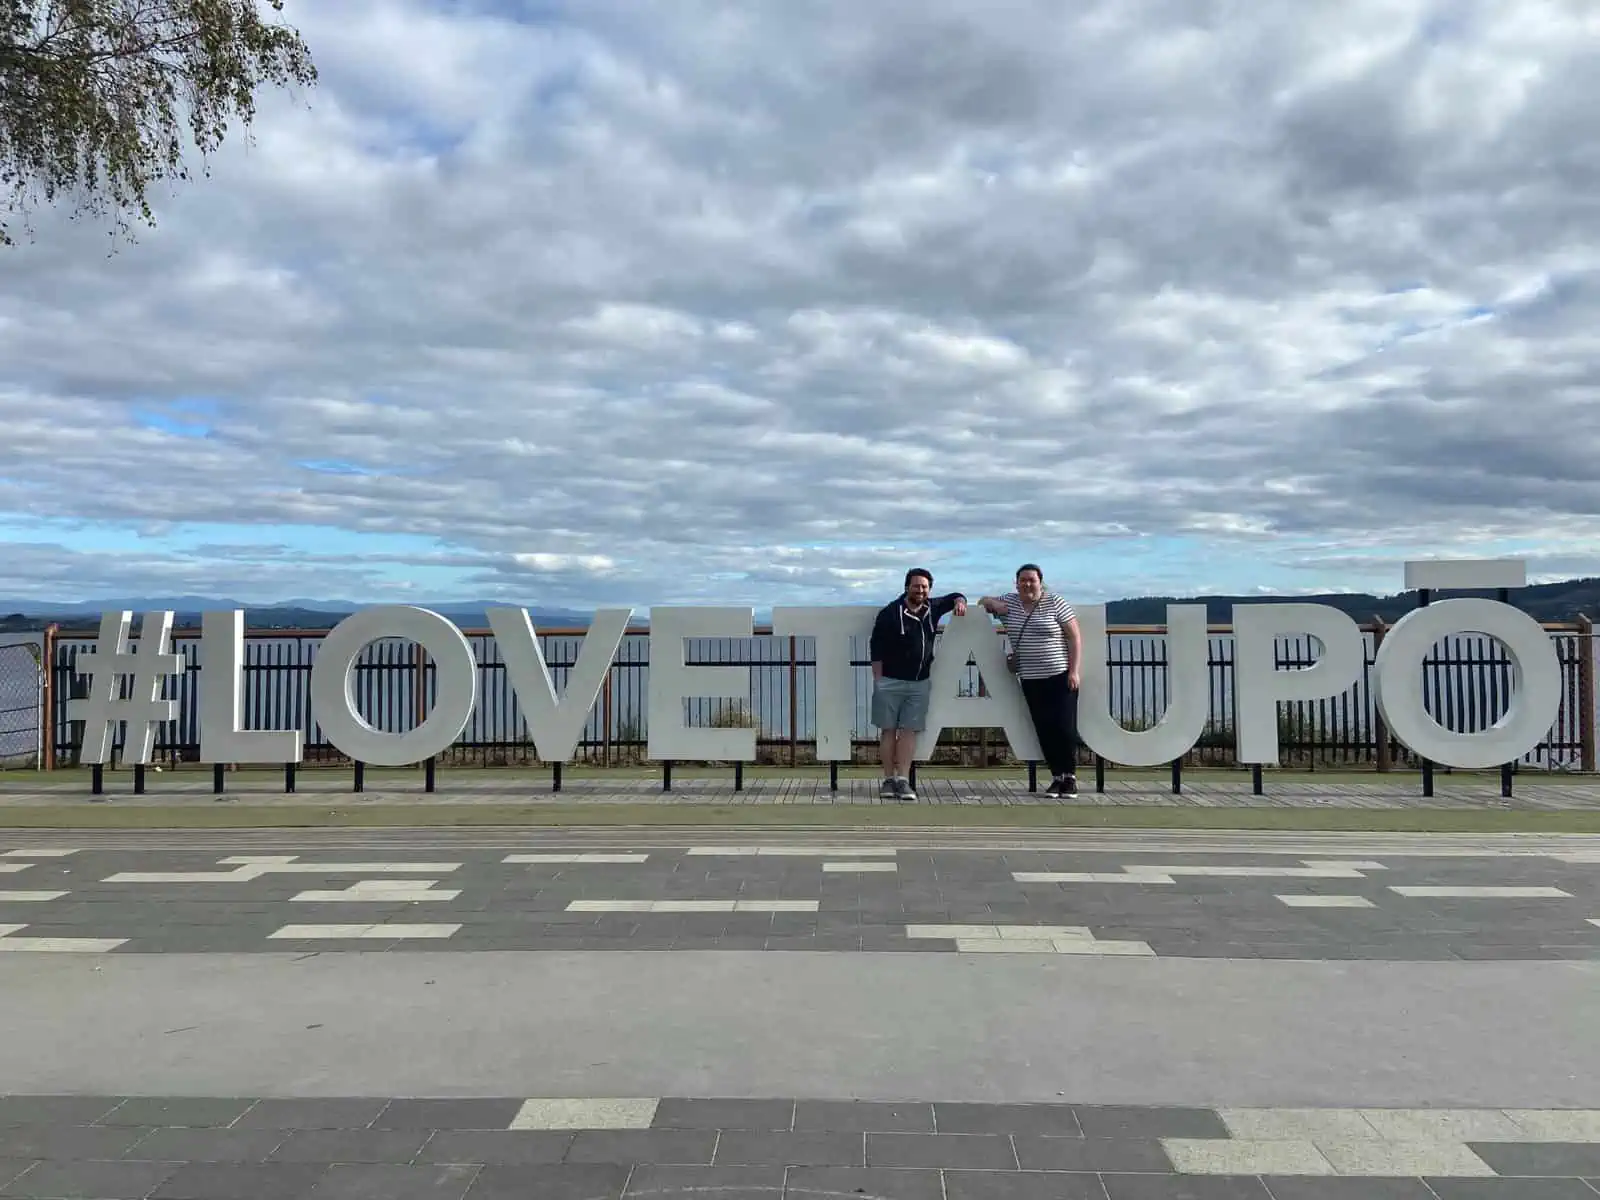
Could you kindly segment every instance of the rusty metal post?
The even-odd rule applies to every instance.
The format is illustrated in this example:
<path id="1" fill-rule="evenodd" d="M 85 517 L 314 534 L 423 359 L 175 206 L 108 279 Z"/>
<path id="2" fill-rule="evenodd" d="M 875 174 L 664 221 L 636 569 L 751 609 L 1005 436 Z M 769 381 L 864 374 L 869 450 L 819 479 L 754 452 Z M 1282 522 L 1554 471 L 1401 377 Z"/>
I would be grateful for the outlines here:
<path id="1" fill-rule="evenodd" d="M 1578 642 L 1578 703 L 1580 728 L 1581 768 L 1586 774 L 1596 772 L 1596 690 L 1593 621 L 1581 613 L 1577 619 L 1579 631 Z"/>

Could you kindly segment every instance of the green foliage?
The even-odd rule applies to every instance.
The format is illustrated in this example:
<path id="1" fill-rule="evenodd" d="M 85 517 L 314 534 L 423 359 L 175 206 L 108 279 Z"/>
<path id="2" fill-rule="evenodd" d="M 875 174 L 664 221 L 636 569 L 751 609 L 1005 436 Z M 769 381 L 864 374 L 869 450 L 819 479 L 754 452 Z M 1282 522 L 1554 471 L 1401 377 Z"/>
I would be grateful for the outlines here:
<path id="1" fill-rule="evenodd" d="M 263 18 L 258 0 L 0 0 L 0 184 L 11 212 L 23 212 L 32 193 L 51 203 L 67 192 L 79 195 L 74 214 L 116 212 L 119 232 L 129 229 L 123 213 L 131 208 L 152 227 L 155 220 L 146 194 L 151 184 L 164 179 L 187 181 L 185 128 L 203 160 L 223 143 L 232 120 L 247 127 L 254 118 L 257 91 L 264 86 L 313 85 L 318 75 L 306 47 L 295 29 Z M 0 246 L 13 243 L 5 224 L 0 222 Z M 283 0 L 261 0 L 273 12 L 281 12 Z"/>

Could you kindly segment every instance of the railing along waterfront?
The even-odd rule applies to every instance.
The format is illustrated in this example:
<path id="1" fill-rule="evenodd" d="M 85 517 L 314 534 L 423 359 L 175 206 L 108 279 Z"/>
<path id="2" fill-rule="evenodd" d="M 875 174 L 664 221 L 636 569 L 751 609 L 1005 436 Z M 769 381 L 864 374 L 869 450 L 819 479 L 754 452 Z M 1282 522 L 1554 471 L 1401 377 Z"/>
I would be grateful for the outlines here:
<path id="1" fill-rule="evenodd" d="M 689 665 L 744 666 L 750 670 L 749 698 L 689 700 L 688 721 L 698 726 L 755 726 L 759 763 L 800 765 L 815 762 L 816 666 L 814 639 L 777 634 L 758 626 L 753 637 L 688 640 Z M 1386 626 L 1364 624 L 1365 662 L 1360 679 L 1343 693 L 1323 700 L 1280 704 L 1280 766 L 1388 768 L 1414 765 L 1414 756 L 1384 731 L 1370 691 L 1374 658 Z M 310 710 L 310 672 L 325 631 L 260 629 L 247 632 L 244 669 L 246 729 L 300 729 L 308 766 L 349 761 L 330 745 Z M 1461 733 L 1485 729 L 1507 711 L 1513 686 L 1513 670 L 1501 644 L 1481 635 L 1464 634 L 1439 640 L 1422 665 L 1427 709 L 1445 728 Z M 625 634 L 587 721 L 575 760 L 588 764 L 624 765 L 646 761 L 649 630 L 639 628 Z M 519 767 L 538 763 L 532 742 L 492 632 L 464 630 L 479 663 L 479 700 L 463 736 L 436 761 L 440 766 Z M 1534 769 L 1595 771 L 1595 680 L 1592 624 L 1581 617 L 1576 623 L 1545 623 L 1562 668 L 1562 704 L 1546 738 L 1520 762 Z M 432 707 L 433 664 L 421 647 L 400 638 L 371 643 L 357 661 L 355 690 L 362 717 L 379 729 L 401 733 L 420 724 Z M 1166 705 L 1167 667 L 1165 630 L 1159 626 L 1112 626 L 1107 639 L 1111 711 L 1127 729 L 1143 728 L 1158 720 Z M 93 653 L 95 629 L 53 630 L 46 635 L 45 766 L 73 765 L 82 736 L 66 707 L 86 682 L 75 666 L 80 653 Z M 1233 766 L 1233 637 L 1228 625 L 1212 625 L 1208 638 L 1210 714 L 1205 731 L 1183 762 L 1197 766 Z M 165 696 L 178 702 L 178 718 L 157 728 L 156 761 L 174 766 L 198 760 L 199 629 L 174 629 L 173 649 L 187 660 L 185 675 L 167 681 Z M 933 761 L 989 767 L 1013 762 L 1001 729 L 945 728 Z M 868 719 L 871 681 L 864 639 L 854 639 L 853 761 L 876 761 L 877 734 Z M 585 629 L 540 630 L 539 643 L 559 693 L 583 643 Z M 1316 661 L 1315 641 L 1307 636 L 1277 639 L 1278 667 L 1306 667 Z M 972 695 L 982 686 L 975 665 L 967 664 L 959 688 Z M 115 732 L 119 761 L 124 731 Z"/>

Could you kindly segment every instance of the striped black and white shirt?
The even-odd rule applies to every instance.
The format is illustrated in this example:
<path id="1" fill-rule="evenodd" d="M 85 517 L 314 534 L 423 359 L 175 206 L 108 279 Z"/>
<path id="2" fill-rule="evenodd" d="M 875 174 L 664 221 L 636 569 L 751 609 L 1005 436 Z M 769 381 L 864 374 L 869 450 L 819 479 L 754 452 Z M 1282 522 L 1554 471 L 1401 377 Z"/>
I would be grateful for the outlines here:
<path id="1" fill-rule="evenodd" d="M 1018 674 L 1025 679 L 1040 679 L 1057 675 L 1069 669 L 1069 655 L 1062 623 L 1075 616 L 1073 608 L 1059 595 L 1047 591 L 1041 595 L 1031 613 L 1025 607 L 1019 595 L 1013 591 L 1002 598 L 1007 607 L 1004 622 L 1007 639 L 1018 659 Z"/>

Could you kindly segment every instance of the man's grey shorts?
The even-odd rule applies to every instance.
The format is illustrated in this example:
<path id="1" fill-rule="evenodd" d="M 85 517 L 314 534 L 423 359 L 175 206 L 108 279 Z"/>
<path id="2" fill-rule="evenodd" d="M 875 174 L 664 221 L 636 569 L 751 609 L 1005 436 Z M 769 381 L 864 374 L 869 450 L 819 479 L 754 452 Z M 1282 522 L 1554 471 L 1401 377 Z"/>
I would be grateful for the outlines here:
<path id="1" fill-rule="evenodd" d="M 932 680 L 911 681 L 884 678 L 875 682 L 871 705 L 871 722 L 881 730 L 901 729 L 920 732 L 926 727 Z"/>

